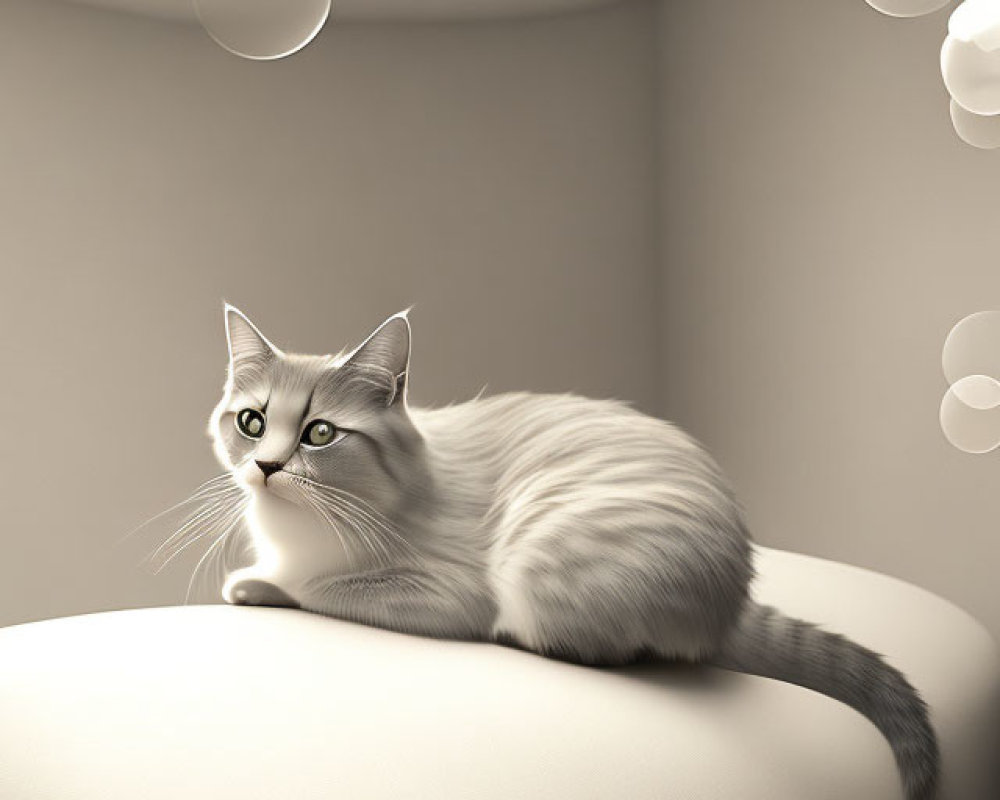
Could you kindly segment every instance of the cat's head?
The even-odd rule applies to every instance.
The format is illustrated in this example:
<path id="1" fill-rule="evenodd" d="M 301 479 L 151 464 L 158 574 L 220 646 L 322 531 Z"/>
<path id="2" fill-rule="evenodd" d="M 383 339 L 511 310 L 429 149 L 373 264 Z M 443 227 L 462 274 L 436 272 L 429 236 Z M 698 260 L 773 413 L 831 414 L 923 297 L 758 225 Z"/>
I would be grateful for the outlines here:
<path id="1" fill-rule="evenodd" d="M 335 356 L 285 354 L 267 339 L 243 313 L 227 304 L 224 309 L 229 355 L 228 375 L 222 398 L 210 418 L 209 431 L 217 457 L 238 483 L 251 492 L 273 494 L 300 505 L 309 503 L 310 490 L 326 487 L 358 497 L 389 514 L 420 492 L 425 471 L 422 438 L 410 420 L 406 403 L 411 331 L 405 311 L 388 318 L 354 351 Z"/>

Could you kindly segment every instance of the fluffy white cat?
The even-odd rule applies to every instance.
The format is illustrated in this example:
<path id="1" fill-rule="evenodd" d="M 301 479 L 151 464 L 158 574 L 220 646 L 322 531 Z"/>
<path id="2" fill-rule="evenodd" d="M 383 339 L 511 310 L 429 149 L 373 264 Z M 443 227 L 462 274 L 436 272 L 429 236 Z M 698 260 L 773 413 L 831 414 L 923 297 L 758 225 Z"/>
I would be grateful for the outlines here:
<path id="1" fill-rule="evenodd" d="M 225 307 L 230 359 L 224 394 L 208 425 L 217 456 L 235 482 L 256 561 L 230 574 L 222 591 L 227 602 L 287 606 L 414 634 L 503 642 L 576 663 L 615 665 L 647 657 L 702 662 L 799 684 L 848 703 L 877 724 L 892 746 L 910 800 L 933 798 L 940 759 L 925 705 L 903 675 L 875 653 L 849 640 L 751 601 L 752 551 L 738 504 L 717 466 L 702 448 L 678 428 L 617 403 L 566 395 L 506 394 L 430 410 L 407 405 L 411 331 L 406 314 L 393 315 L 353 351 L 335 356 L 293 355 L 278 350 L 238 309 Z"/>

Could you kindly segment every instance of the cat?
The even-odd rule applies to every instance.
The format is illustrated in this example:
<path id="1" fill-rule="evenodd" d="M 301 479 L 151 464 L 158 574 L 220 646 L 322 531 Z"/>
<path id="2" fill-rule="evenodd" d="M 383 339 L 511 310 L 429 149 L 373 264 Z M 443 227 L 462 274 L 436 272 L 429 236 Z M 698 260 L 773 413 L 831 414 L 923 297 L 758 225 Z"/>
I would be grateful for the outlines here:
<path id="1" fill-rule="evenodd" d="M 225 305 L 229 363 L 224 393 L 208 424 L 214 451 L 244 499 L 231 521 L 242 515 L 252 543 L 253 562 L 228 574 L 221 592 L 226 603 L 286 606 L 411 634 L 497 642 L 581 664 L 613 666 L 645 658 L 699 662 L 798 684 L 845 702 L 867 716 L 883 732 L 893 750 L 908 800 L 930 800 L 935 794 L 939 768 L 938 745 L 924 702 L 902 674 L 864 646 L 751 600 L 752 547 L 739 505 L 712 457 L 679 428 L 620 404 L 568 395 L 503 394 L 431 410 L 407 405 L 412 330 L 406 312 L 391 316 L 354 350 L 334 356 L 289 355 L 276 348 L 239 309 Z"/>

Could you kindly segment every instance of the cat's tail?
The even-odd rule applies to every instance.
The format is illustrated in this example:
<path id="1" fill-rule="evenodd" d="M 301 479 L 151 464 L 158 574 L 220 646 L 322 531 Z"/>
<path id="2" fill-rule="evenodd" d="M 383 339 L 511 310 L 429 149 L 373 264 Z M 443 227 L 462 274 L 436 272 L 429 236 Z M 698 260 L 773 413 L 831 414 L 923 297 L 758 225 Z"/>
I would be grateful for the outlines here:
<path id="1" fill-rule="evenodd" d="M 939 752 L 936 737 L 929 720 L 926 705 L 902 673 L 885 662 L 881 656 L 841 635 L 824 631 L 812 624 L 787 616 L 770 606 L 751 603 L 719 652 L 708 661 L 725 669 L 767 677 L 803 686 L 848 704 L 873 722 L 889 742 L 905 787 L 907 800 L 931 800 L 935 797 L 939 771 Z"/>

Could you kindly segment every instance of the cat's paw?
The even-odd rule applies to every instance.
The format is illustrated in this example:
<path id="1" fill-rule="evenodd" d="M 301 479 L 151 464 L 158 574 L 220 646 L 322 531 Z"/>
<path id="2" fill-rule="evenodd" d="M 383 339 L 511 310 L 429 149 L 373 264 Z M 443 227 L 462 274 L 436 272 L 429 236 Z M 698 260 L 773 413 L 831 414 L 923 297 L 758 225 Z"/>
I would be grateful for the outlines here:
<path id="1" fill-rule="evenodd" d="M 300 604 L 281 589 L 271 583 L 257 579 L 243 579 L 226 588 L 226 601 L 235 605 L 268 606 L 277 607 L 300 608 Z"/>

